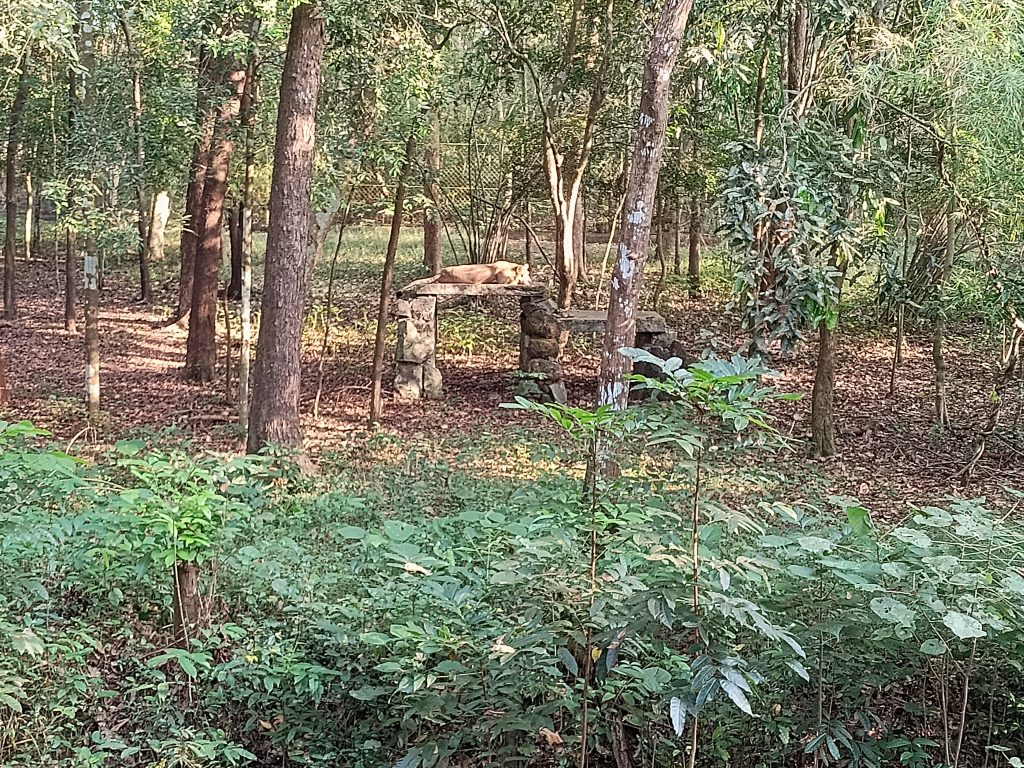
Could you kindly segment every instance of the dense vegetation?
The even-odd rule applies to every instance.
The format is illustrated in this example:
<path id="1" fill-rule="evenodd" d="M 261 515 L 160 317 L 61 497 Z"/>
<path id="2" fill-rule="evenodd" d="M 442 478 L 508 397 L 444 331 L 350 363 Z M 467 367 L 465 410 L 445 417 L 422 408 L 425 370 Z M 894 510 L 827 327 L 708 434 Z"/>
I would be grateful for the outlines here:
<path id="1" fill-rule="evenodd" d="M 1024 766 L 1024 316 L 1024 11 L 1017 3 L 980 0 L 785 0 L 726 4 L 718 0 L 290 0 L 285 3 L 175 0 L 10 0 L 0 11 L 0 100 L 5 114 L 3 319 L 0 323 L 0 765 L 12 768 L 306 766 L 663 768 L 669 766 L 991 768 Z M 395 288 L 451 265 L 528 262 L 534 291 L 444 296 L 427 325 L 399 325 Z M 444 372 L 443 398 L 402 403 L 392 376 L 411 360 L 390 351 L 411 334 L 438 338 L 416 364 Z M 659 347 L 635 331 L 642 310 L 664 327 Z M 569 335 L 571 310 L 602 333 Z M 534 308 L 545 335 L 525 331 Z"/>

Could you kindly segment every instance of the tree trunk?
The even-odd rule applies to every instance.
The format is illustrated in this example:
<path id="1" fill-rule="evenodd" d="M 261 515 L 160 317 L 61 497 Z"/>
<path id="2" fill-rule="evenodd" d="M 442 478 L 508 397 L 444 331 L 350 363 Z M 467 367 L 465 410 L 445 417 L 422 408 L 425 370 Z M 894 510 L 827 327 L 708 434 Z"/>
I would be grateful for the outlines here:
<path id="1" fill-rule="evenodd" d="M 5 202 L 4 279 L 3 283 L 4 303 L 4 316 L 8 319 L 13 319 L 17 316 L 16 295 L 16 262 L 17 198 L 17 158 L 20 142 L 20 122 L 28 94 L 28 55 L 27 50 L 20 59 L 18 81 L 9 114 L 9 130 L 6 151 L 5 174 Z"/>
<path id="2" fill-rule="evenodd" d="M 382 275 L 380 300 L 378 310 L 373 363 L 371 378 L 371 391 L 369 419 L 371 426 L 379 423 L 383 410 L 382 385 L 384 354 L 384 346 L 393 285 L 394 267 L 400 233 L 408 175 L 414 159 L 415 147 L 415 137 L 411 132 L 406 145 L 405 158 L 396 187 L 394 207 L 389 240 Z"/>
<path id="3" fill-rule="evenodd" d="M 581 191 L 578 200 L 574 218 L 573 235 L 573 246 L 577 283 L 586 283 L 588 275 L 586 234 L 587 222 L 585 200 L 582 190 Z"/>
<path id="4" fill-rule="evenodd" d="M 631 363 L 619 350 L 634 344 L 644 269 L 647 261 L 652 214 L 669 111 L 672 72 L 675 66 L 693 0 L 667 0 L 652 34 L 651 46 L 645 63 L 638 122 L 639 128 L 633 150 L 611 287 L 599 382 L 599 404 L 610 404 L 622 410 L 628 405 L 628 387 L 624 377 Z"/>
<path id="5" fill-rule="evenodd" d="M 949 426 L 950 422 L 946 393 L 946 366 L 944 354 L 945 324 L 945 309 L 946 287 L 952 271 L 955 251 L 956 228 L 955 221 L 955 197 L 951 193 L 947 213 L 947 226 L 946 245 L 936 288 L 937 302 L 933 333 L 933 344 L 932 353 L 934 370 L 935 406 L 935 420 L 940 429 Z"/>
<path id="6" fill-rule="evenodd" d="M 64 324 L 65 331 L 72 333 L 77 332 L 77 286 L 76 261 L 78 256 L 77 249 L 77 234 L 68 223 L 65 235 L 65 258 L 64 273 L 65 279 Z M 75 67 L 68 67 L 68 108 L 67 112 L 68 132 L 68 143 L 66 149 L 66 161 L 71 163 L 73 138 L 76 133 L 77 123 L 78 85 Z M 67 211 L 66 218 L 71 218 L 74 204 L 73 192 L 69 186 L 67 201 Z"/>
<path id="7" fill-rule="evenodd" d="M 254 375 L 254 389 L 247 444 L 248 452 L 254 453 L 269 443 L 301 449 L 302 439 L 300 416 L 302 327 L 310 231 L 310 206 L 315 146 L 316 114 L 324 52 L 325 22 L 310 3 L 302 3 L 293 10 L 280 91 L 272 184 L 261 322 Z"/>
<path id="8" fill-rule="evenodd" d="M 98 415 L 100 407 L 100 371 L 99 312 L 100 290 L 99 259 L 94 236 L 90 231 L 86 238 L 86 250 L 84 258 L 85 330 L 84 336 L 86 363 L 86 389 L 87 409 L 91 420 Z M 90 120 L 95 120 L 96 76 L 95 53 L 95 15 L 91 0 L 83 0 L 80 15 L 80 23 L 82 32 L 80 59 L 86 75 L 84 97 L 85 112 Z M 96 194 L 92 203 L 95 209 L 102 208 L 102 199 Z"/>
<path id="9" fill-rule="evenodd" d="M 138 239 L 136 245 L 140 279 L 140 299 L 150 305 L 153 300 L 150 276 L 149 229 L 148 218 L 151 211 L 146 202 L 145 179 L 145 157 L 142 124 L 143 109 L 141 80 L 143 63 L 134 46 L 127 20 L 118 6 L 116 13 L 124 37 L 129 58 L 132 60 L 132 79 L 133 105 L 132 126 L 135 142 L 135 185 L 137 205 L 137 223 Z"/>
<path id="10" fill-rule="evenodd" d="M 6 373 L 6 365 L 3 353 L 0 350 L 0 407 L 9 403 L 9 391 Z"/>
<path id="11" fill-rule="evenodd" d="M 26 261 L 31 261 L 33 254 L 33 250 L 38 233 L 34 231 L 34 226 L 37 214 L 37 206 L 34 181 L 31 173 L 25 173 L 25 180 L 27 200 L 25 219 L 25 255 Z"/>
<path id="12" fill-rule="evenodd" d="M 227 299 L 236 300 L 241 298 L 242 263 L 243 259 L 242 250 L 242 222 L 244 215 L 244 204 L 240 202 L 234 209 L 228 211 L 228 225 L 230 249 L 230 280 L 226 292 Z"/>
<path id="13" fill-rule="evenodd" d="M 701 219 L 702 215 L 699 195 L 695 192 L 690 201 L 688 243 L 688 266 L 687 273 L 689 298 L 696 299 L 700 297 L 701 291 L 701 253 L 700 249 L 701 231 Z"/>
<path id="14" fill-rule="evenodd" d="M 202 382 L 212 381 L 215 375 L 217 359 L 216 329 L 218 278 L 222 260 L 223 215 L 230 160 L 234 145 L 233 137 L 234 123 L 240 108 L 240 95 L 245 79 L 245 69 L 241 64 L 220 59 L 217 63 L 217 71 L 224 73 L 221 82 L 231 84 L 230 92 L 218 107 L 215 134 L 209 158 L 199 215 L 197 231 L 201 233 L 196 248 L 186 356 L 186 374 L 190 379 Z"/>
<path id="15" fill-rule="evenodd" d="M 253 182 L 255 163 L 253 133 L 257 68 L 255 52 L 250 52 L 248 63 L 245 87 L 242 94 L 241 109 L 244 128 L 245 156 L 241 226 L 242 261 L 241 269 L 240 316 L 240 342 L 238 400 L 238 421 L 243 441 L 247 441 L 249 426 L 249 398 L 252 322 L 251 300 L 253 239 L 252 232 Z M 257 19 L 250 30 L 250 38 L 254 46 L 259 34 L 259 23 Z"/>
<path id="16" fill-rule="evenodd" d="M 152 205 L 149 218 L 147 235 L 150 260 L 158 262 L 164 260 L 166 239 L 165 232 L 170 210 L 170 204 L 169 197 L 166 191 L 158 191 L 152 197 Z"/>
<path id="17" fill-rule="evenodd" d="M 813 448 L 812 455 L 816 457 L 829 457 L 837 454 L 837 444 L 834 413 L 835 356 L 835 341 L 833 331 L 829 327 L 827 321 L 822 321 L 819 325 L 819 345 L 812 397 L 811 422 Z"/>
<path id="18" fill-rule="evenodd" d="M 200 568 L 195 561 L 179 561 L 175 563 L 172 605 L 173 611 L 172 625 L 175 640 L 180 647 L 187 648 L 190 641 L 202 627 L 202 610 L 199 584 Z"/>
<path id="19" fill-rule="evenodd" d="M 192 300 L 196 253 L 201 225 L 203 194 L 216 124 L 216 116 L 208 94 L 215 86 L 209 81 L 209 70 L 213 64 L 208 52 L 200 49 L 197 77 L 197 112 L 200 117 L 200 129 L 195 141 L 186 194 L 185 208 L 180 241 L 180 259 L 179 292 L 176 319 L 181 320 L 189 314 Z"/>
<path id="20" fill-rule="evenodd" d="M 423 227 L 424 243 L 424 263 L 433 275 L 437 275 L 443 267 L 442 238 L 442 227 L 440 209 L 440 189 L 438 178 L 441 166 L 441 138 L 439 114 L 436 107 L 430 110 L 430 135 L 425 154 L 425 163 L 427 176 L 423 191 L 429 203 L 424 215 Z"/>

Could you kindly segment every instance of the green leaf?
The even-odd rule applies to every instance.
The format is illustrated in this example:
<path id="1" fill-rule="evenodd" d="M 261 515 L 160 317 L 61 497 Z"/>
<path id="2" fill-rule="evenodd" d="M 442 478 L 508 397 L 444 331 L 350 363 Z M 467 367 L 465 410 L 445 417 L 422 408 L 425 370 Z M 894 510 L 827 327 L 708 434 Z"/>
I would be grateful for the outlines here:
<path id="1" fill-rule="evenodd" d="M 946 653 L 948 649 L 945 643 L 938 639 L 927 639 L 921 644 L 920 651 L 926 655 L 933 656 L 940 656 Z"/>
<path id="2" fill-rule="evenodd" d="M 806 551 L 812 553 L 820 553 L 828 551 L 834 548 L 835 543 L 827 539 L 816 536 L 804 536 L 797 539 L 799 546 Z"/>
<path id="3" fill-rule="evenodd" d="M 388 645 L 393 641 L 390 635 L 378 632 L 367 632 L 360 635 L 360 639 L 365 643 L 372 646 L 384 646 Z"/>
<path id="4" fill-rule="evenodd" d="M 21 704 L 18 700 L 6 693 L 0 692 L 0 702 L 6 705 L 10 709 L 19 714 L 23 713 L 23 709 Z"/>
<path id="5" fill-rule="evenodd" d="M 872 611 L 885 621 L 898 625 L 909 627 L 913 625 L 916 615 L 914 611 L 902 603 L 888 596 L 872 598 L 869 605 Z"/>
<path id="6" fill-rule="evenodd" d="M 784 663 L 791 669 L 801 678 L 806 681 L 810 681 L 810 676 L 808 670 L 798 661 L 793 659 L 789 659 Z"/>
<path id="7" fill-rule="evenodd" d="M 31 656 L 37 656 L 42 654 L 45 648 L 43 641 L 30 629 L 25 630 L 13 633 L 11 637 L 12 644 L 17 651 L 22 654 L 27 654 Z"/>
<path id="8" fill-rule="evenodd" d="M 871 535 L 873 528 L 870 516 L 870 512 L 865 508 L 861 506 L 853 506 L 845 508 L 849 526 L 856 537 L 865 537 Z"/>
<path id="9" fill-rule="evenodd" d="M 739 687 L 729 680 L 720 680 L 720 688 L 726 693 L 736 706 L 744 712 L 749 715 L 753 714 L 751 706 L 745 694 Z"/>
<path id="10" fill-rule="evenodd" d="M 930 537 L 922 531 L 903 527 L 892 529 L 891 535 L 898 540 L 909 545 L 920 548 L 929 548 L 932 544 Z"/>
<path id="11" fill-rule="evenodd" d="M 558 657 L 571 675 L 578 676 L 579 672 L 578 664 L 575 658 L 567 648 L 563 647 L 558 649 Z"/>
<path id="12" fill-rule="evenodd" d="M 984 637 L 986 634 L 980 621 L 973 617 L 956 611 L 949 611 L 943 618 L 943 623 L 961 640 Z"/>
<path id="13" fill-rule="evenodd" d="M 687 708 L 678 697 L 672 697 L 670 704 L 670 716 L 674 731 L 677 736 L 682 736 L 685 728 L 687 712 Z"/>

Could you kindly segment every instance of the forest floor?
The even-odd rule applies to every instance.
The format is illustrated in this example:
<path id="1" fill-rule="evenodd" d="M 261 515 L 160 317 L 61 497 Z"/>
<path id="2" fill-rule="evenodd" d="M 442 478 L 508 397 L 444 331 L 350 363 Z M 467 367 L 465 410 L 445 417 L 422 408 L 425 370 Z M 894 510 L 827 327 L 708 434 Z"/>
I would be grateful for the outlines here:
<path id="1" fill-rule="evenodd" d="M 899 518 L 908 505 L 935 502 L 948 496 L 987 497 L 992 505 L 1009 508 L 1021 502 L 1008 488 L 1024 489 L 1024 445 L 1020 442 L 1024 385 L 1013 385 L 1003 408 L 1005 427 L 992 438 L 967 487 L 956 480 L 991 409 L 991 388 L 999 362 L 998 343 L 968 319 L 952 328 L 947 353 L 951 427 L 940 433 L 933 424 L 931 337 L 911 334 L 891 393 L 892 336 L 864 332 L 870 307 L 854 304 L 845 311 L 837 356 L 836 404 L 842 454 L 825 462 L 806 459 L 816 343 L 805 343 L 791 358 L 774 360 L 780 389 L 804 398 L 775 408 L 776 427 L 791 440 L 791 451 L 772 457 L 773 468 L 791 478 L 815 476 L 822 493 L 853 496 L 881 515 Z M 413 455 L 477 466 L 479 473 L 521 477 L 530 475 L 528 444 L 538 436 L 554 441 L 555 432 L 532 415 L 498 408 L 511 399 L 517 358 L 518 304 L 491 300 L 444 313 L 439 328 L 445 400 L 404 406 L 388 402 L 380 432 L 372 433 L 366 425 L 372 343 L 384 233 L 376 227 L 351 228 L 341 249 L 332 313 L 325 306 L 332 246 L 315 269 L 304 355 L 303 419 L 310 455 L 316 461 L 407 463 Z M 51 432 L 64 445 L 84 446 L 169 429 L 211 449 L 234 450 L 239 440 L 224 378 L 206 387 L 190 383 L 182 376 L 187 332 L 165 324 L 171 307 L 139 304 L 132 271 L 112 272 L 103 291 L 101 325 L 103 419 L 96 430 L 88 430 L 83 401 L 83 339 L 62 329 L 62 287 L 51 262 L 19 263 L 20 319 L 0 326 L 0 339 L 7 361 L 11 401 L 0 413 L 2 420 L 28 420 Z M 720 353 L 735 350 L 743 339 L 725 318 L 723 293 L 725 265 L 707 260 L 709 296 L 687 300 L 683 280 L 670 277 L 662 311 L 696 355 L 714 339 Z M 591 405 L 599 362 L 592 339 L 574 338 L 567 352 L 566 376 L 573 404 Z M 418 276 L 419 231 L 410 229 L 402 238 L 396 285 Z M 324 320 L 331 318 L 323 366 L 323 388 L 318 415 L 313 414 Z M 156 294 L 168 302 L 176 291 L 170 261 Z M 580 306 L 593 306 L 594 278 L 581 296 Z M 237 366 L 237 321 L 234 317 L 232 368 Z"/>

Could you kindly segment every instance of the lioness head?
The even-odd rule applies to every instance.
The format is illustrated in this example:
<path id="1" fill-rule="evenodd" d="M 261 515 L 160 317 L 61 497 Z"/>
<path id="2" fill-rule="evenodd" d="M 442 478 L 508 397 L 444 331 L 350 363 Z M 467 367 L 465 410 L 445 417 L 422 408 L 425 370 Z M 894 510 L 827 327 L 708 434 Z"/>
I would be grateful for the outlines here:
<path id="1" fill-rule="evenodd" d="M 514 284 L 525 285 L 531 285 L 531 281 L 529 273 L 529 265 L 527 264 L 517 265 L 515 272 Z"/>

